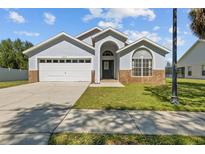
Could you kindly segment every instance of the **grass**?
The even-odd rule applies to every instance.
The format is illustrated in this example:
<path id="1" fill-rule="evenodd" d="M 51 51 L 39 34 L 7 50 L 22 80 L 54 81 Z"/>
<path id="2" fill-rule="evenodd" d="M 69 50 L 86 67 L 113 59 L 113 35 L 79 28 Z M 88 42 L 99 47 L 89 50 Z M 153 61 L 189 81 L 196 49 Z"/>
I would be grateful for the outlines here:
<path id="1" fill-rule="evenodd" d="M 117 88 L 95 87 L 89 87 L 72 108 L 83 109 L 127 109 L 148 110 L 154 110 L 177 111 L 205 111 L 205 80 L 182 79 L 178 79 L 178 92 L 180 103 L 180 105 L 174 105 L 170 104 L 171 92 L 171 79 L 167 79 L 166 85 L 157 86 L 141 84 L 126 84 L 124 88 Z"/>
<path id="2" fill-rule="evenodd" d="M 60 134 L 55 134 L 50 138 L 49 143 L 49 144 L 60 145 L 79 145 L 83 144 L 88 145 L 192 145 L 190 144 L 197 145 L 201 145 L 205 144 L 205 137 L 194 136 L 190 136 L 170 135 L 172 136 L 164 135 L 138 135 L 132 134 L 128 135 L 118 134 L 101 134 L 81 133 L 64 133 Z"/>
<path id="3" fill-rule="evenodd" d="M 3 88 L 11 87 L 20 85 L 25 84 L 29 83 L 28 82 L 27 80 L 23 80 L 21 81 L 12 81 L 0 82 L 0 89 Z"/>

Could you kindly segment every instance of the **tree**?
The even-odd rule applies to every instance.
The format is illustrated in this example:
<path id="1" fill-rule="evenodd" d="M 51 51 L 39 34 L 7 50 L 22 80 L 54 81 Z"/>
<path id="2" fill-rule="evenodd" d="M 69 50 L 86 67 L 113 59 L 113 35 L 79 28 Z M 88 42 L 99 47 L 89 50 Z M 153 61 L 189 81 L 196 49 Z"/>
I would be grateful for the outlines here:
<path id="1" fill-rule="evenodd" d="M 191 9 L 191 11 L 189 13 L 189 18 L 191 19 L 191 23 L 190 27 L 193 33 L 200 39 L 205 39 L 205 9 L 203 8 L 199 8 L 201 9 Z"/>
<path id="2" fill-rule="evenodd" d="M 176 67 L 177 63 L 177 9 L 175 9 L 177 8 L 173 9 L 173 51 L 172 66 L 172 98 L 171 102 L 174 104 L 179 104 L 179 103 L 177 95 L 177 65 Z"/>
<path id="3" fill-rule="evenodd" d="M 0 43 L 0 66 L 3 67 L 7 68 L 22 69 L 27 69 L 28 65 L 28 59 L 22 52 L 27 49 L 33 46 L 33 44 L 29 42 L 26 41 L 24 42 L 19 39 L 17 39 L 13 41 L 10 39 L 5 39 L 7 40 L 2 40 Z"/>

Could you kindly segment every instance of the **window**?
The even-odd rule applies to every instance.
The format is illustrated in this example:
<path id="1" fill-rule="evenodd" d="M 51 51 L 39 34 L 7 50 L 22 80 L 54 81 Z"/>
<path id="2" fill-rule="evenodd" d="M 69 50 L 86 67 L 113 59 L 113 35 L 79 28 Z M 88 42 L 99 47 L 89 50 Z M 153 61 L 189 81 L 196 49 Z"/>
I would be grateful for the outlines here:
<path id="1" fill-rule="evenodd" d="M 202 76 L 205 76 L 205 65 L 202 65 Z"/>
<path id="2" fill-rule="evenodd" d="M 104 51 L 103 54 L 103 56 L 113 56 L 113 53 L 110 51 Z"/>
<path id="3" fill-rule="evenodd" d="M 67 59 L 66 62 L 67 63 L 71 63 L 71 59 Z"/>
<path id="4" fill-rule="evenodd" d="M 143 76 L 151 76 L 152 74 L 152 59 L 143 59 Z"/>
<path id="5" fill-rule="evenodd" d="M 78 60 L 77 59 L 73 59 L 72 62 L 73 63 L 78 63 Z"/>
<path id="6" fill-rule="evenodd" d="M 141 59 L 133 59 L 132 64 L 133 68 L 132 71 L 132 75 L 135 76 L 141 76 L 142 72 L 141 71 L 141 63 L 142 65 Z"/>
<path id="7" fill-rule="evenodd" d="M 53 63 L 58 63 L 58 61 L 59 60 L 55 59 L 54 58 Z"/>
<path id="8" fill-rule="evenodd" d="M 89 59 L 85 59 L 85 63 L 91 63 L 91 60 Z"/>
<path id="9" fill-rule="evenodd" d="M 60 63 L 65 63 L 65 61 L 66 60 L 62 59 L 61 58 Z"/>
<path id="10" fill-rule="evenodd" d="M 188 76 L 192 76 L 192 67 L 190 66 L 188 66 Z"/>
<path id="11" fill-rule="evenodd" d="M 109 70 L 109 61 L 104 61 L 104 70 Z"/>
<path id="12" fill-rule="evenodd" d="M 133 54 L 132 63 L 132 75 L 135 76 L 152 76 L 152 56 L 149 51 L 145 50 L 142 50 L 138 51 Z"/>
<path id="13" fill-rule="evenodd" d="M 45 60 L 44 59 L 40 59 L 40 63 L 45 63 Z"/>
<path id="14" fill-rule="evenodd" d="M 48 63 L 52 63 L 52 60 L 51 59 L 47 59 L 46 63 L 47 62 Z"/>
<path id="15" fill-rule="evenodd" d="M 79 63 L 84 63 L 84 59 L 79 59 Z"/>

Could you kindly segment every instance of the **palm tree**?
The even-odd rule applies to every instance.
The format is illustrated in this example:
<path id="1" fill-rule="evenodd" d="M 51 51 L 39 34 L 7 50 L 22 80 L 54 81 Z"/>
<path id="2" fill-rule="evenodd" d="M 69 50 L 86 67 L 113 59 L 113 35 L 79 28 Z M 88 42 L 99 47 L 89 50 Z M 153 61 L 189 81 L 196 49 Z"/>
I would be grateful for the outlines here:
<path id="1" fill-rule="evenodd" d="M 191 11 L 189 13 L 189 18 L 191 19 L 191 23 L 190 27 L 193 33 L 200 39 L 205 39 L 205 9 L 201 8 L 202 9 L 191 9 Z"/>
<path id="2" fill-rule="evenodd" d="M 177 72 L 176 68 L 177 70 L 176 64 L 177 66 L 177 10 L 175 7 L 173 10 L 173 51 L 172 66 L 172 97 L 171 102 L 174 104 L 179 104 L 179 103 L 177 95 Z"/>

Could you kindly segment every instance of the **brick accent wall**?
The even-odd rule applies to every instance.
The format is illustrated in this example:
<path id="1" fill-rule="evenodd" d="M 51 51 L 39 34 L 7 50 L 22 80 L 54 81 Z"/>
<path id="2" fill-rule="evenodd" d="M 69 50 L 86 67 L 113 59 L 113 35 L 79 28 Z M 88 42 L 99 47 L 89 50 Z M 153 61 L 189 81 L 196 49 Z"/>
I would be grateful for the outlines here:
<path id="1" fill-rule="evenodd" d="M 38 82 L 39 80 L 39 71 L 37 70 L 30 70 L 29 73 L 29 82 L 33 83 L 34 82 Z"/>
<path id="2" fill-rule="evenodd" d="M 93 69 L 91 72 L 91 83 L 95 83 L 95 71 Z"/>
<path id="3" fill-rule="evenodd" d="M 153 70 L 153 72 L 152 76 L 148 77 L 132 77 L 131 74 L 131 70 L 120 70 L 119 73 L 119 81 L 123 83 L 135 83 L 133 82 L 140 83 L 144 83 L 159 84 L 165 84 L 165 71 L 163 70 Z"/>

